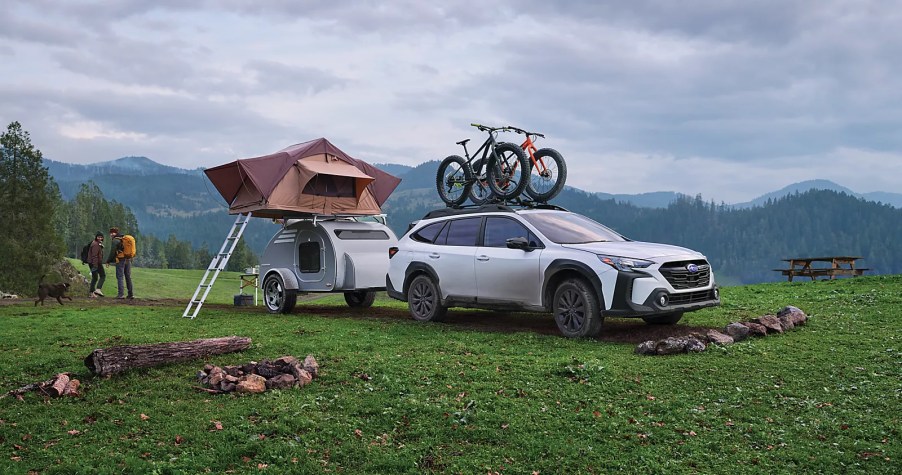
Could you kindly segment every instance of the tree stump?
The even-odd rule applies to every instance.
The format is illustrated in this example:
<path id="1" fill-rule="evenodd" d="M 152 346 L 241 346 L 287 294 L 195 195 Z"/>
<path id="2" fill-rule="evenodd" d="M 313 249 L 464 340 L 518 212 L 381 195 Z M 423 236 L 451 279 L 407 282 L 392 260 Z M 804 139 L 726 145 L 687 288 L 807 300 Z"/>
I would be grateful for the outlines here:
<path id="1" fill-rule="evenodd" d="M 95 350 L 85 358 L 84 362 L 86 366 L 92 373 L 104 376 L 123 372 L 132 369 L 150 367 L 212 355 L 241 351 L 250 347 L 251 338 L 233 336 L 210 339 L 202 339 L 184 342 L 176 342 L 142 345 L 127 345 Z"/>

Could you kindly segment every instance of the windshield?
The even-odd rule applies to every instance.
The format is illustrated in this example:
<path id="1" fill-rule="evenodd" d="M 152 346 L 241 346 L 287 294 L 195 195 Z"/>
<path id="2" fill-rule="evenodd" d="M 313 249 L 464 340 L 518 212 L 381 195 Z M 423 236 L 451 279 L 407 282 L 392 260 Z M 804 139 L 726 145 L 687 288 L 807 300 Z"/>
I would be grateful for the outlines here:
<path id="1" fill-rule="evenodd" d="M 588 218 L 578 214 L 557 212 L 551 213 L 525 213 L 521 216 L 540 231 L 546 237 L 557 244 L 572 244 L 615 241 L 619 242 L 627 240 L 616 232 Z"/>

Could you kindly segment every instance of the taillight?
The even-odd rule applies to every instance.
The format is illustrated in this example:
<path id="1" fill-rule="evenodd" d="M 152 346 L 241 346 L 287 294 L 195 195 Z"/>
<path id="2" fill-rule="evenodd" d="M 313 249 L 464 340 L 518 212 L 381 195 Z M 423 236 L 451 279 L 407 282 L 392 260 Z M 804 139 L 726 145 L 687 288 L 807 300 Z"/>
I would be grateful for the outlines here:
<path id="1" fill-rule="evenodd" d="M 391 259 L 395 255 L 398 253 L 399 249 L 398 247 L 390 247 L 388 251 L 389 259 Z"/>

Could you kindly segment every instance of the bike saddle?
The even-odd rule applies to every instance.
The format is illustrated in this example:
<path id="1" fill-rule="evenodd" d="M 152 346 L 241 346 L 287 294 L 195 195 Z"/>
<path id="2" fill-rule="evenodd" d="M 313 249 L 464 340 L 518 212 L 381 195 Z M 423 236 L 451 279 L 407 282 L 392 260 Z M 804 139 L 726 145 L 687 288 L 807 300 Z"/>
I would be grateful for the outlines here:
<path id="1" fill-rule="evenodd" d="M 455 143 L 462 146 L 469 142 L 471 140 L 469 139 L 465 139 L 463 140 Z"/>

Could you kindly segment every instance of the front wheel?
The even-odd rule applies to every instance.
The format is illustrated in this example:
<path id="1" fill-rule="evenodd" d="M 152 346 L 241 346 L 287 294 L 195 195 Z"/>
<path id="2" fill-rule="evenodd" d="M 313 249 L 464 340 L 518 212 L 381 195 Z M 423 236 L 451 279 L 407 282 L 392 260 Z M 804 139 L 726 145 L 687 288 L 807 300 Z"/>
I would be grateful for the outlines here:
<path id="1" fill-rule="evenodd" d="M 511 143 L 503 142 L 497 144 L 494 149 L 494 158 L 490 160 L 487 176 L 489 187 L 493 193 L 503 200 L 510 200 L 518 197 L 524 190 L 529 180 L 530 168 L 525 154 L 520 147 Z"/>
<path id="2" fill-rule="evenodd" d="M 356 308 L 369 308 L 374 302 L 376 294 L 374 291 L 346 291 L 344 294 L 344 298 L 349 307 Z"/>
<path id="3" fill-rule="evenodd" d="M 603 321 L 598 300 L 593 290 L 583 279 L 572 278 L 566 280 L 557 287 L 553 299 L 553 308 L 555 320 L 559 329 L 564 336 L 571 338 L 594 337 L 600 332 Z"/>
<path id="4" fill-rule="evenodd" d="M 547 202 L 559 194 L 565 184 L 567 173 L 566 164 L 561 154 L 554 149 L 544 148 L 538 150 L 534 155 L 534 160 L 531 164 L 531 172 L 525 193 L 538 202 Z"/>
<path id="5" fill-rule="evenodd" d="M 684 313 L 680 312 L 676 312 L 668 314 L 653 316 L 647 316 L 642 318 L 647 324 L 656 325 L 672 325 L 678 323 L 681 319 Z"/>
<path id="6" fill-rule="evenodd" d="M 263 301 L 269 313 L 279 313 L 286 314 L 292 311 L 296 303 L 297 290 L 291 289 L 286 289 L 280 275 L 276 274 L 272 274 L 265 278 L 263 286 Z"/>
<path id="7" fill-rule="evenodd" d="M 473 175 L 469 165 L 462 157 L 453 155 L 444 159 L 438 167 L 436 178 L 436 187 L 440 198 L 449 206 L 457 206 L 463 203 L 467 198 L 469 194 L 473 179 Z"/>
<path id="8" fill-rule="evenodd" d="M 407 293 L 407 297 L 410 313 L 413 319 L 420 321 L 440 321 L 444 320 L 448 308 L 441 305 L 441 295 L 438 287 L 431 278 L 425 275 L 419 275 L 413 279 L 409 286 Z"/>

